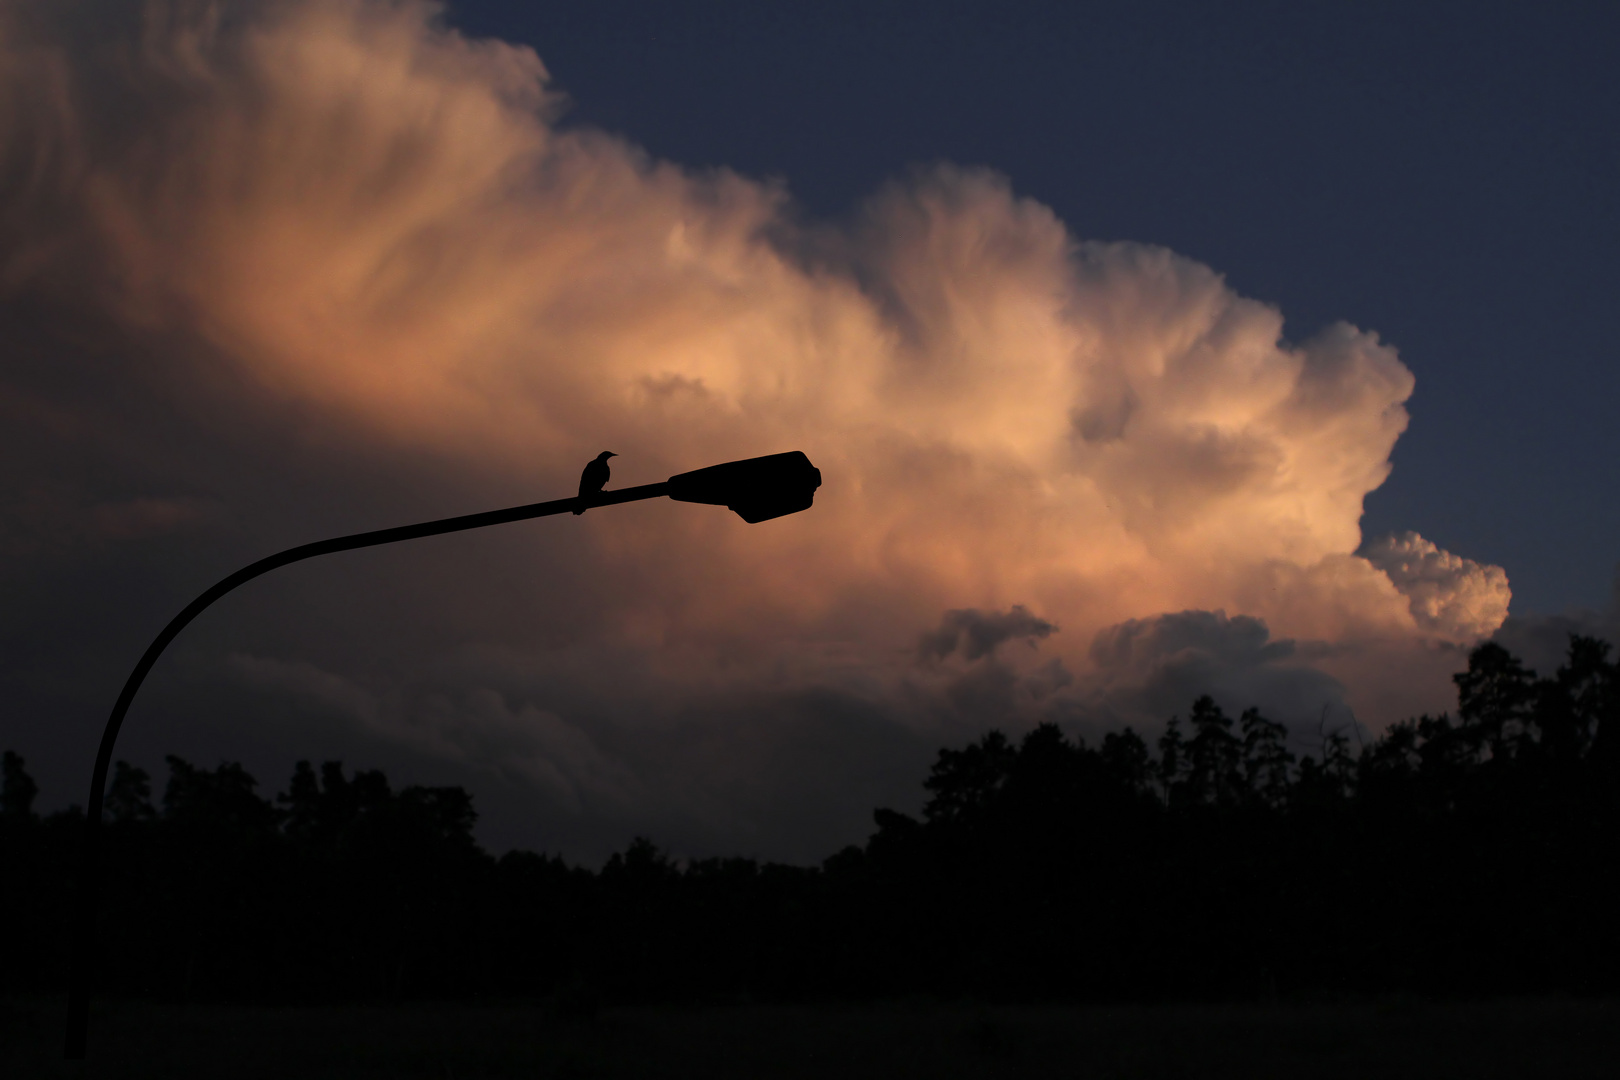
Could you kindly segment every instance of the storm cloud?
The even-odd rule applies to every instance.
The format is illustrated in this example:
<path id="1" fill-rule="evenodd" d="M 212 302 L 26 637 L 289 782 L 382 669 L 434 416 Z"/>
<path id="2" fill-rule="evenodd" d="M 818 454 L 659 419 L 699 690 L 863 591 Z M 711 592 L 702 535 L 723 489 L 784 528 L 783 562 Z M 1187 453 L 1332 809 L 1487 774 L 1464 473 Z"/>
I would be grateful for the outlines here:
<path id="1" fill-rule="evenodd" d="M 945 612 L 938 628 L 922 636 L 920 651 L 923 657 L 938 659 L 958 653 L 970 662 L 991 654 L 1002 644 L 1010 640 L 1022 640 L 1031 644 L 1052 634 L 1058 627 L 1031 614 L 1021 605 L 1014 605 L 1009 611 L 1002 613 L 962 609 Z"/>
<path id="2" fill-rule="evenodd" d="M 191 628 L 132 713 L 126 753 L 245 757 L 273 785 L 295 756 L 341 755 L 476 789 L 494 840 L 596 855 L 641 830 L 686 848 L 814 857 L 860 837 L 867 807 L 904 804 L 938 742 L 981 728 L 1168 714 L 1212 687 L 1313 724 L 1326 705 L 1376 725 L 1444 700 L 1459 651 L 1501 625 L 1511 594 L 1503 571 L 1448 554 L 1414 534 L 1362 546 L 1361 500 L 1387 477 L 1414 377 L 1377 334 L 1340 323 L 1290 343 L 1278 310 L 1238 295 L 1216 271 L 1158 247 L 1085 241 L 994 172 L 939 165 L 888 185 L 842 226 L 801 222 L 783 185 L 655 160 L 618 135 L 557 124 L 565 106 L 534 51 L 447 30 L 431 3 L 328 0 L 133 5 L 82 1 L 49 7 L 0 1 L 0 326 L 10 343 L 0 378 L 5 475 L 4 741 L 37 761 L 49 802 L 80 798 L 81 772 L 116 686 L 148 638 L 192 595 L 251 558 L 311 538 L 571 494 L 582 463 L 610 447 L 618 487 L 737 457 L 803 449 L 826 478 L 812 511 L 753 527 L 708 506 L 642 504 L 302 565 L 249 587 Z"/>

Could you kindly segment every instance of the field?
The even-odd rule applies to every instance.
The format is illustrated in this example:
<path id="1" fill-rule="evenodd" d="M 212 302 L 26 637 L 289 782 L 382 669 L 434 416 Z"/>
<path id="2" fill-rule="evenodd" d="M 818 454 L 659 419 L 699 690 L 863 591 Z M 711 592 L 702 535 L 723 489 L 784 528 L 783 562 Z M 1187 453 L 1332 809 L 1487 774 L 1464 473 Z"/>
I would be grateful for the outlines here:
<path id="1" fill-rule="evenodd" d="M 94 1009 L 90 1061 L 74 1064 L 58 1059 L 63 1002 L 55 998 L 0 1002 L 0 1074 L 6 1077 L 207 1078 L 432 1078 L 436 1080 L 519 1077 L 736 1078 L 881 1077 L 1333 1078 L 1344 1077 L 1609 1077 L 1620 1075 L 1620 1002 L 1553 1000 L 1441 1003 L 1417 1001 L 1114 1008 L 988 1005 L 924 1001 L 845 1006 L 614 1009 L 593 1018 L 559 1016 L 547 1007 L 526 1005 L 354 1007 L 324 1009 L 234 1008 L 103 1002 Z"/>

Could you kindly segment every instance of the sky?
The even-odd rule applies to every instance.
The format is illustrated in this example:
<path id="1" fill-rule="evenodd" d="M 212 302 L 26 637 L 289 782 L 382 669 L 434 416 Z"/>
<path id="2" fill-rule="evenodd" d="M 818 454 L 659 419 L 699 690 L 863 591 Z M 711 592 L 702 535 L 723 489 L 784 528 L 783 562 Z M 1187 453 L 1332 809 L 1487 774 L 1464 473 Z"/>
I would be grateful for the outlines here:
<path id="1" fill-rule="evenodd" d="M 146 641 L 194 594 L 251 559 L 314 538 L 570 495 L 583 462 L 610 448 L 616 486 L 761 453 L 803 449 L 825 476 L 812 511 L 756 526 L 703 506 L 644 503 L 347 555 L 276 572 L 211 609 L 165 656 L 132 710 L 118 754 L 162 777 L 164 755 L 245 762 L 271 794 L 301 757 L 387 769 L 397 782 L 464 784 L 477 796 L 483 840 L 596 860 L 641 833 L 686 856 L 735 853 L 810 862 L 867 836 L 873 806 L 914 810 L 935 749 L 1048 721 L 1086 739 L 1128 723 L 1150 735 L 1200 693 L 1281 719 L 1301 753 L 1335 730 L 1369 738 L 1398 718 L 1445 709 L 1469 648 L 1494 636 L 1549 671 L 1569 631 L 1620 637 L 1617 390 L 1605 303 L 1617 287 L 1615 17 L 1594 6 L 1395 5 L 579 4 L 358 0 L 0 3 L 0 431 L 1 743 L 25 754 L 51 807 L 78 802 L 105 712 Z"/>

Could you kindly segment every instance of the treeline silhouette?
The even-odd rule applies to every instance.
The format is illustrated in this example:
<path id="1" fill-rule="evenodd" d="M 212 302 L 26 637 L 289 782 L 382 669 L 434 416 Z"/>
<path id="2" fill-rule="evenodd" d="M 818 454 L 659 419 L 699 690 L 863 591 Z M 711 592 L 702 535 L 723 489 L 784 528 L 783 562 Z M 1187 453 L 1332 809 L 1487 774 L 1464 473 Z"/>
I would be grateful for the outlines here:
<path id="1" fill-rule="evenodd" d="M 1316 752 L 1295 756 L 1282 725 L 1250 709 L 1234 720 L 1203 696 L 1152 745 L 1127 728 L 1090 747 L 1045 724 L 1015 742 L 997 732 L 937 755 L 920 820 L 880 808 L 871 839 L 807 868 L 722 857 L 679 863 L 639 837 L 596 872 L 528 851 L 492 858 L 475 843 L 473 800 L 461 788 L 392 787 L 383 774 L 300 762 L 284 792 L 267 800 L 239 764 L 203 769 L 173 756 L 159 806 L 146 773 L 119 762 L 110 785 L 97 992 L 191 1000 L 290 1002 L 399 998 L 550 997 L 570 1008 L 617 1002 L 854 998 L 918 993 L 1016 999 L 1161 1000 L 1408 991 L 1444 995 L 1611 993 L 1620 988 L 1620 904 L 1611 878 L 1620 855 L 1620 672 L 1605 642 L 1573 636 L 1565 664 L 1542 679 L 1495 643 L 1475 648 L 1457 681 L 1457 713 L 1416 718 L 1355 749 L 1343 731 L 1323 732 Z M 61 988 L 82 812 L 34 815 L 35 787 L 18 755 L 6 752 L 0 824 L 0 990 L 30 992 Z"/>

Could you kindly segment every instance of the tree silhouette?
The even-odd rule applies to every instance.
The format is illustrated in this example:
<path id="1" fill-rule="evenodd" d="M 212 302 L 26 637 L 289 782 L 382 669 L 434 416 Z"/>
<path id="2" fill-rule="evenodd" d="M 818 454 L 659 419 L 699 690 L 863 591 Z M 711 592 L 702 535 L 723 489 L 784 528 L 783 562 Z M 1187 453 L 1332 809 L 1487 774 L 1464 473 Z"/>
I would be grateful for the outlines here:
<path id="1" fill-rule="evenodd" d="M 1188 754 L 1186 741 L 1181 732 L 1179 716 L 1172 716 L 1168 720 L 1164 731 L 1158 740 L 1159 760 L 1155 769 L 1161 794 L 1167 804 L 1182 802 L 1183 779 L 1188 768 Z"/>
<path id="2" fill-rule="evenodd" d="M 477 845 L 475 804 L 460 787 L 393 786 L 382 772 L 300 761 L 273 802 L 238 763 L 206 769 L 172 756 L 159 814 L 145 772 L 119 761 L 107 792 L 107 923 L 130 931 L 108 937 L 100 978 L 119 993 L 199 1000 L 308 1001 L 539 996 L 578 1013 L 614 1002 L 842 999 L 919 993 L 1013 999 L 1157 1000 L 1414 991 L 1431 994 L 1620 992 L 1620 933 L 1607 876 L 1620 856 L 1620 673 L 1607 643 L 1575 636 L 1555 674 L 1539 678 L 1499 645 L 1477 647 L 1457 680 L 1458 712 L 1410 718 L 1360 747 L 1319 720 L 1313 737 L 1248 707 L 1234 721 L 1207 695 L 1167 726 L 1153 748 L 1132 729 L 1107 733 L 1096 748 L 1046 722 L 1015 737 L 996 731 L 939 752 L 922 783 L 920 816 L 876 809 L 872 834 L 815 866 L 790 867 L 741 858 L 679 859 L 639 836 L 598 871 L 527 851 L 492 858 Z M 81 815 L 34 815 L 37 790 L 18 755 L 6 751 L 0 805 L 0 921 L 11 929 L 0 987 L 21 994 L 53 989 Z"/>
<path id="3" fill-rule="evenodd" d="M 141 822 L 152 821 L 157 814 L 151 800 L 151 788 L 149 774 L 120 760 L 115 763 L 114 775 L 109 784 L 105 802 L 105 810 L 110 820 L 116 823 Z"/>
<path id="4" fill-rule="evenodd" d="M 1014 749 L 1001 732 L 993 730 L 961 750 L 941 749 L 924 787 L 932 794 L 924 808 L 924 815 L 928 820 L 951 824 L 965 824 L 978 820 L 1006 782 L 1016 756 Z"/>
<path id="5" fill-rule="evenodd" d="M 254 793 L 257 782 L 239 763 L 225 762 L 213 770 L 197 767 L 173 754 L 166 757 L 170 772 L 162 800 L 164 818 L 183 828 L 197 830 L 213 837 L 272 834 L 278 822 L 278 815 L 271 804 Z"/>
<path id="6" fill-rule="evenodd" d="M 1467 671 L 1453 676 L 1458 692 L 1458 713 L 1462 730 L 1470 743 L 1481 745 L 1498 758 L 1518 753 L 1532 737 L 1528 725 L 1531 705 L 1535 698 L 1535 674 L 1498 643 L 1486 642 L 1471 652 Z"/>
<path id="7" fill-rule="evenodd" d="M 1111 775 L 1132 792 L 1144 797 L 1151 793 L 1154 780 L 1154 764 L 1148 746 L 1134 730 L 1128 726 L 1123 731 L 1106 733 L 1101 744 L 1100 755 L 1103 763 Z"/>
<path id="8" fill-rule="evenodd" d="M 1180 800 L 1183 805 L 1229 808 L 1240 804 L 1245 787 L 1243 764 L 1243 742 L 1231 733 L 1232 722 L 1209 695 L 1204 695 L 1195 700 L 1189 719 L 1192 735 L 1186 746 L 1186 767 L 1180 783 Z"/>
<path id="9" fill-rule="evenodd" d="M 1558 669 L 1555 678 L 1559 693 L 1539 702 L 1538 716 L 1552 716 L 1553 741 L 1561 757 L 1580 756 L 1588 752 L 1605 769 L 1620 764 L 1620 664 L 1609 659 L 1611 645 L 1591 637 L 1571 635 L 1567 662 Z"/>
<path id="10" fill-rule="evenodd" d="M 38 793 L 37 784 L 26 771 L 24 759 L 12 750 L 6 750 L 0 758 L 0 814 L 9 822 L 20 823 L 34 821 L 33 805 Z"/>
<path id="11" fill-rule="evenodd" d="M 1243 778 L 1244 793 L 1249 803 L 1271 810 L 1282 810 L 1287 804 L 1292 768 L 1297 758 L 1287 748 L 1287 728 L 1281 723 L 1266 719 L 1252 706 L 1241 714 Z"/>

